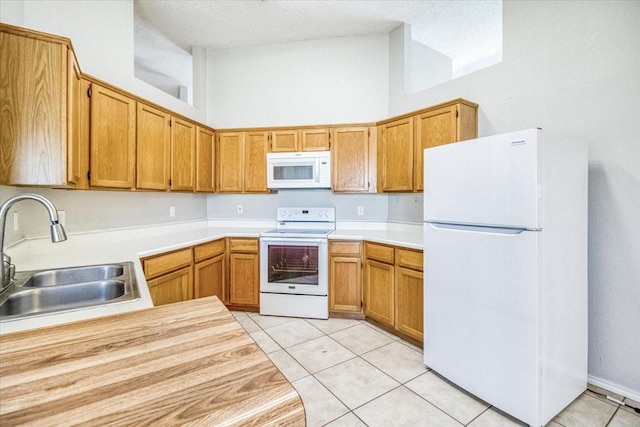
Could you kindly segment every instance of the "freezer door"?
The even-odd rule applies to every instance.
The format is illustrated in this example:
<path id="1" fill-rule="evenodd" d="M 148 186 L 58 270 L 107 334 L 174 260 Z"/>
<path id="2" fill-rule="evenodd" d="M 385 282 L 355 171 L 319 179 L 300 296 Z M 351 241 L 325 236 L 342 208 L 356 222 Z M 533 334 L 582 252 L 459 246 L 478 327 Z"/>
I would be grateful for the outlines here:
<path id="1" fill-rule="evenodd" d="M 540 232 L 502 230 L 442 228 L 426 223 L 424 230 L 424 363 L 454 383 L 503 411 L 532 425 L 541 425 L 537 422 L 538 412 L 538 272 L 537 249 Z"/>
<path id="2" fill-rule="evenodd" d="M 424 213 L 425 221 L 443 221 L 476 224 L 491 224 L 535 228 L 540 227 L 539 214 L 537 155 L 538 136 L 539 130 L 531 129 L 523 131 L 455 143 L 426 149 L 424 153 Z"/>

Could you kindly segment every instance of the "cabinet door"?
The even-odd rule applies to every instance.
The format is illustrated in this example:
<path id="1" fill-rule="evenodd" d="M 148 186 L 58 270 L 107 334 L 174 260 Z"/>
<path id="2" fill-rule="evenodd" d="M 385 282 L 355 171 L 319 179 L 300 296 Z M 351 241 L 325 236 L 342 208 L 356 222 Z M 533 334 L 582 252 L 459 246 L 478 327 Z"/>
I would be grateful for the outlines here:
<path id="1" fill-rule="evenodd" d="M 119 93 L 93 83 L 91 90 L 91 128 L 90 151 L 90 185 L 95 187 L 132 188 L 134 184 L 135 166 L 136 160 L 135 151 L 136 105 L 135 101 Z"/>
<path id="2" fill-rule="evenodd" d="M 218 134 L 217 156 L 216 160 L 219 191 L 224 192 L 243 192 L 243 170 L 244 148 L 244 132 L 229 132 Z"/>
<path id="3" fill-rule="evenodd" d="M 416 140 L 414 158 L 414 186 L 416 190 L 423 191 L 423 153 L 424 149 L 441 145 L 453 142 L 457 140 L 456 129 L 457 131 L 456 118 L 457 105 L 452 105 L 423 113 L 415 117 L 415 136 Z"/>
<path id="4" fill-rule="evenodd" d="M 381 125 L 382 138 L 379 147 L 379 157 L 378 166 L 380 179 L 381 181 L 379 187 L 383 192 L 407 191 L 412 191 L 413 187 L 413 154 L 414 150 L 413 135 L 413 117 L 397 120 Z"/>
<path id="5" fill-rule="evenodd" d="M 224 253 L 215 257 L 195 264 L 194 271 L 195 271 L 194 292 L 194 297 L 198 298 L 215 295 L 223 302 L 226 302 L 225 281 L 225 264 L 226 258 Z"/>
<path id="6" fill-rule="evenodd" d="M 300 141 L 301 151 L 326 151 L 330 149 L 330 134 L 328 128 L 321 128 L 319 129 L 304 129 L 300 130 Z"/>
<path id="7" fill-rule="evenodd" d="M 290 152 L 299 151 L 298 144 L 298 130 L 279 130 L 277 131 L 271 131 L 271 152 Z"/>
<path id="8" fill-rule="evenodd" d="M 266 156 L 268 149 L 268 132 L 246 132 L 244 144 L 244 191 L 249 192 L 267 192 L 267 175 Z"/>
<path id="9" fill-rule="evenodd" d="M 81 72 L 73 52 L 69 50 L 67 56 L 67 161 L 67 181 L 76 185 L 76 188 L 80 188 L 83 182 L 81 175 L 82 150 L 80 136 L 81 104 L 82 100 L 81 95 Z"/>
<path id="10" fill-rule="evenodd" d="M 170 114 L 142 103 L 137 102 L 137 161 L 136 188 L 145 189 L 166 190 L 169 184 L 170 164 L 171 155 L 170 150 Z"/>
<path id="11" fill-rule="evenodd" d="M 229 257 L 230 283 L 230 287 L 229 304 L 234 305 L 256 306 L 259 305 L 259 255 L 251 253 L 230 253 Z"/>
<path id="12" fill-rule="evenodd" d="M 362 261 L 360 257 L 346 257 L 332 256 L 330 259 L 330 287 L 329 291 L 330 297 L 330 311 L 354 313 L 360 313 L 362 310 Z"/>
<path id="13" fill-rule="evenodd" d="M 366 192 L 370 189 L 369 168 L 369 129 L 366 127 L 351 127 L 349 128 L 337 128 L 333 130 L 332 159 L 332 167 L 333 173 L 332 180 L 333 192 Z"/>
<path id="14" fill-rule="evenodd" d="M 66 127 L 67 101 L 66 87 L 67 83 L 67 49 L 65 45 L 6 32 L 1 27 L 0 36 L 0 115 L 0 185 L 64 185 L 67 181 Z"/>
<path id="15" fill-rule="evenodd" d="M 394 326 L 394 266 L 376 261 L 367 259 L 365 266 L 365 294 L 364 303 L 365 315 L 388 325 Z"/>
<path id="16" fill-rule="evenodd" d="M 200 192 L 215 192 L 215 158 L 214 133 L 201 127 L 197 127 L 196 146 L 196 176 L 195 191 Z"/>
<path id="17" fill-rule="evenodd" d="M 155 279 L 149 280 L 147 282 L 150 294 L 153 302 L 155 306 L 188 300 L 192 298 L 193 279 L 192 278 L 192 268 L 189 266 L 168 274 L 159 277 Z"/>
<path id="18" fill-rule="evenodd" d="M 174 117 L 172 118 L 171 133 L 171 190 L 193 191 L 194 187 L 195 167 L 195 124 Z"/>
<path id="19" fill-rule="evenodd" d="M 420 341 L 423 341 L 423 272 L 398 266 L 396 269 L 396 288 L 395 327 L 400 331 Z"/>

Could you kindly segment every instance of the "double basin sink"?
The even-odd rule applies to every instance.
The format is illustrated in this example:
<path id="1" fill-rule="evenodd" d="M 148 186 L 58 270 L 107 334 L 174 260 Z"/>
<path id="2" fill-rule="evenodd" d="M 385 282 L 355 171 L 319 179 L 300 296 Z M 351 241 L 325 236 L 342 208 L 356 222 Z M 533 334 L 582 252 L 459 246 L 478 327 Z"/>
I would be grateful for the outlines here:
<path id="1" fill-rule="evenodd" d="M 0 295 L 0 320 L 18 319 L 36 315 L 53 313 L 132 300 L 140 297 L 132 262 L 116 263 L 16 273 L 15 281 L 5 290 Z"/>

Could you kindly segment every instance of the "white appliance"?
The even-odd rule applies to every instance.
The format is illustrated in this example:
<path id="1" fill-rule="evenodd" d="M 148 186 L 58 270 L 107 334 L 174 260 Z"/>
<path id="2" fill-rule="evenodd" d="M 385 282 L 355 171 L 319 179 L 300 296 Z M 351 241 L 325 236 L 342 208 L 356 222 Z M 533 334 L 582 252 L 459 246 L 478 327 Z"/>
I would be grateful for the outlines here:
<path id="1" fill-rule="evenodd" d="M 335 207 L 290 207 L 277 209 L 277 229 L 261 233 L 260 242 L 260 314 L 267 315 L 328 319 L 328 235 L 335 230 Z"/>
<path id="2" fill-rule="evenodd" d="M 317 151 L 315 152 L 299 152 L 267 153 L 267 186 L 271 189 L 321 188 L 331 188 L 331 155 L 330 151 Z"/>
<path id="3" fill-rule="evenodd" d="M 543 426 L 586 389 L 587 373 L 587 151 L 583 143 L 551 136 L 538 128 L 425 149 L 424 155 L 424 360 L 426 365 L 456 384 L 501 410 L 533 426 Z"/>

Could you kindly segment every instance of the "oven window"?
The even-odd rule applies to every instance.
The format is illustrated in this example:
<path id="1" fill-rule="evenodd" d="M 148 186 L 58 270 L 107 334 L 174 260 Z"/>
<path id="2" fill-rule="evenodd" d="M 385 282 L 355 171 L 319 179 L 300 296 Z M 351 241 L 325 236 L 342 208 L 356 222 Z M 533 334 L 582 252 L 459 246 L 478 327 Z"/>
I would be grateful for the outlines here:
<path id="1" fill-rule="evenodd" d="M 298 246 L 276 245 L 268 245 L 268 282 L 273 283 L 291 283 L 309 285 L 318 285 L 318 246 Z"/>
<path id="2" fill-rule="evenodd" d="M 303 165 L 301 166 L 276 166 L 273 168 L 274 176 L 274 180 L 313 180 L 313 165 Z"/>

